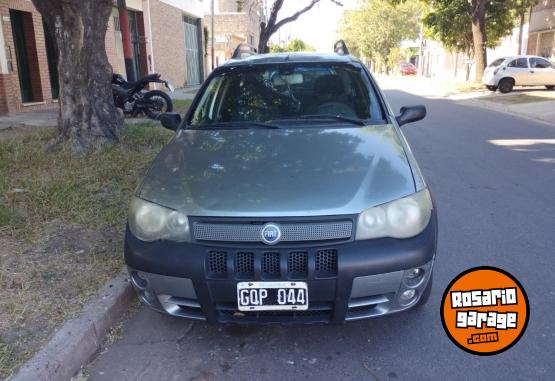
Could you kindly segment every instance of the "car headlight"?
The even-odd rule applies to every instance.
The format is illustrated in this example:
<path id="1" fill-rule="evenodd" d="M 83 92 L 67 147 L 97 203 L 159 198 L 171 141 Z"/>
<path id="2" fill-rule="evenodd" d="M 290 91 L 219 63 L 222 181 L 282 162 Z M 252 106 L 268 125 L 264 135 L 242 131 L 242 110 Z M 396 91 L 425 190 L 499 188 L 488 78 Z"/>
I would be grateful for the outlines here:
<path id="1" fill-rule="evenodd" d="M 422 232 L 428 224 L 431 217 L 432 209 L 432 203 L 430 195 L 427 188 L 410 196 L 368 209 L 362 212 L 359 216 L 356 235 L 356 240 L 361 240 L 385 237 L 400 238 L 409 238 L 417 235 Z"/>
<path id="2" fill-rule="evenodd" d="M 131 202 L 129 211 L 128 220 L 129 226 L 132 233 L 141 240 L 149 242 L 164 239 L 182 242 L 190 240 L 189 224 L 187 216 L 180 212 L 166 208 L 150 202 L 134 197 Z"/>

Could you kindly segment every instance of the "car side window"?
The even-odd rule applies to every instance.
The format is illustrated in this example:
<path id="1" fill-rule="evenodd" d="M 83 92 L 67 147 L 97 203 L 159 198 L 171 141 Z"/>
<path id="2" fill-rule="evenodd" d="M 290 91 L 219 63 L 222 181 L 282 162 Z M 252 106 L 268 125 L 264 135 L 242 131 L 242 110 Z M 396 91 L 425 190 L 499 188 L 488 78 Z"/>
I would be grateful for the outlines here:
<path id="1" fill-rule="evenodd" d="M 540 58 L 530 58 L 530 64 L 531 68 L 551 68 L 552 66 L 550 62 L 544 59 Z"/>
<path id="2" fill-rule="evenodd" d="M 507 65 L 508 67 L 517 68 L 528 68 L 528 62 L 527 58 L 519 58 L 512 61 Z"/>

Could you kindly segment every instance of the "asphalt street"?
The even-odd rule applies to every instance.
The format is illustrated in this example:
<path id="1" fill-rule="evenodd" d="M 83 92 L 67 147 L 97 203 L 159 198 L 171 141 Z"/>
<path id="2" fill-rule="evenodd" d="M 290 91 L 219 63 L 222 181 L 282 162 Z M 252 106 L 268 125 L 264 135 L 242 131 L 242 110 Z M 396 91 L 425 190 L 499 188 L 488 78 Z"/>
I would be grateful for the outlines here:
<path id="1" fill-rule="evenodd" d="M 91 380 L 379 380 L 453 380 L 476 379 L 501 380 L 555 380 L 555 144 L 540 140 L 555 139 L 555 126 L 536 122 L 448 100 L 422 98 L 397 89 L 385 91 L 393 109 L 398 110 L 402 105 L 423 104 L 428 108 L 428 117 L 423 121 L 402 127 L 434 194 L 439 214 L 439 246 L 430 302 L 420 310 L 337 326 L 264 326 L 258 327 L 216 326 L 169 317 L 141 308 L 124 326 L 122 336 L 94 361 L 88 372 Z M 517 277 L 526 289 L 531 304 L 531 314 L 527 332 L 513 348 L 499 355 L 484 357 L 467 354 L 450 342 L 441 325 L 439 310 L 442 293 L 449 282 L 462 271 L 482 264 L 503 268 Z"/>

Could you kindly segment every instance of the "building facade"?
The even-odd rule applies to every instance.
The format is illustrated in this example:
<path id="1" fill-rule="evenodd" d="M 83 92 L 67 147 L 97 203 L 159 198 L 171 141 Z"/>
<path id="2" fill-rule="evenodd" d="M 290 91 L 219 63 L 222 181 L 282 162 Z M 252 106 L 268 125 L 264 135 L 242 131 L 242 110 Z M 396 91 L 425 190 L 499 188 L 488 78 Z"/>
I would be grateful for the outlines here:
<path id="1" fill-rule="evenodd" d="M 21 111 L 36 110 L 49 107 L 57 97 L 58 93 L 56 63 L 52 40 L 44 28 L 41 15 L 37 12 L 31 2 L 27 0 L 0 0 L 0 114 L 14 114 Z"/>
<path id="2" fill-rule="evenodd" d="M 555 0 L 542 0 L 539 4 L 534 7 L 530 16 L 530 20 L 528 42 L 528 54 L 542 56 L 549 59 L 555 59 Z"/>
<path id="3" fill-rule="evenodd" d="M 255 0 L 214 0 L 214 66 L 216 67 L 231 59 L 234 50 L 239 43 L 246 43 L 257 48 L 260 34 L 260 23 L 263 19 L 263 9 L 262 2 Z M 212 1 L 205 1 L 205 24 L 208 28 L 210 33 L 212 22 Z M 207 58 L 208 72 L 211 68 L 211 37 L 208 40 Z"/>
<path id="4" fill-rule="evenodd" d="M 177 87 L 191 86 L 200 84 L 204 77 L 203 0 L 126 0 L 129 28 L 121 28 L 119 9 L 114 6 L 105 39 L 105 45 L 108 58 L 114 72 L 125 76 L 129 74 L 125 64 L 122 29 L 128 30 L 131 43 L 132 64 L 129 70 L 133 70 L 133 77 L 139 78 L 149 73 L 159 73 Z M 12 115 L 17 113 L 55 107 L 59 93 L 57 63 L 57 53 L 54 47 L 52 34 L 47 31 L 40 15 L 30 0 L 0 0 L 0 115 Z"/>

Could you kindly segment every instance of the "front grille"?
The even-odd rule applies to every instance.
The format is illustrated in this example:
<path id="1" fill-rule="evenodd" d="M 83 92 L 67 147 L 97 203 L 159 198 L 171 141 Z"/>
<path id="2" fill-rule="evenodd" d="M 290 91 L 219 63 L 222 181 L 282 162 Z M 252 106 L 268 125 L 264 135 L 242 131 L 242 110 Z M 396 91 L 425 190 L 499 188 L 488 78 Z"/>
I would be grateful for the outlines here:
<path id="1" fill-rule="evenodd" d="M 352 234 L 353 222 L 349 220 L 342 221 L 322 222 L 294 223 L 286 223 L 278 224 L 281 230 L 281 242 L 325 241 L 349 239 Z M 224 242 L 263 242 L 261 238 L 261 231 L 264 225 L 263 223 L 217 223 L 199 222 L 195 221 L 192 228 L 194 239 L 201 241 Z"/>
<path id="2" fill-rule="evenodd" d="M 237 252 L 235 259 L 235 264 L 237 276 L 241 278 L 250 278 L 254 276 L 254 253 L 250 252 Z"/>
<path id="3" fill-rule="evenodd" d="M 208 255 L 208 270 L 209 274 L 213 276 L 217 276 L 226 277 L 227 275 L 227 251 L 210 251 Z"/>
<path id="4" fill-rule="evenodd" d="M 262 259 L 262 273 L 265 278 L 280 278 L 280 252 L 264 252 Z"/>
<path id="5" fill-rule="evenodd" d="M 337 250 L 333 249 L 327 249 L 325 250 L 318 250 L 316 254 L 316 265 L 315 269 L 316 273 L 322 276 L 332 276 L 337 274 Z"/>
<path id="6" fill-rule="evenodd" d="M 338 270 L 338 251 L 334 249 L 324 249 L 313 250 L 271 251 L 254 250 L 250 251 L 239 251 L 209 250 L 207 257 L 207 278 L 254 280 L 260 279 L 273 280 L 283 280 L 292 279 L 297 280 L 317 278 L 329 278 L 337 276 Z M 228 258 L 231 259 L 230 263 L 232 267 L 228 267 Z"/>
<path id="7" fill-rule="evenodd" d="M 288 271 L 291 277 L 306 277 L 308 270 L 308 253 L 305 251 L 293 251 L 288 254 L 287 262 L 288 264 Z"/>

